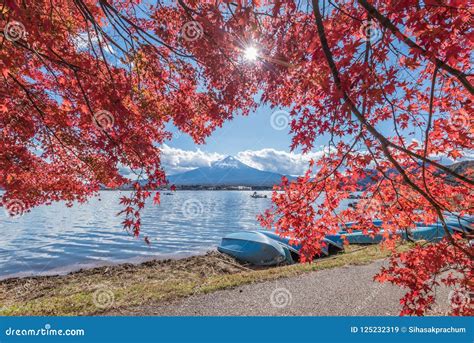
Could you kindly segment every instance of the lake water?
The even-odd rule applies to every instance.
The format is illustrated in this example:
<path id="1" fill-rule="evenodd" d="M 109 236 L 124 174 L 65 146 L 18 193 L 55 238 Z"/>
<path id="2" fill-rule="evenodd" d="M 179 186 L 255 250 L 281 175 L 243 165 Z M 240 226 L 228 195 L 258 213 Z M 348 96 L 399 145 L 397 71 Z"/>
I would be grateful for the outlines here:
<path id="1" fill-rule="evenodd" d="M 153 258 L 179 257 L 202 253 L 217 246 L 221 238 L 226 234 L 240 230 L 255 230 L 260 228 L 255 216 L 270 206 L 271 199 L 254 199 L 250 197 L 251 191 L 179 191 L 170 196 L 162 195 L 160 205 L 156 206 L 149 200 L 142 216 L 142 233 L 140 239 L 136 239 L 123 230 L 121 223 L 122 219 L 116 215 L 123 207 L 119 202 L 119 198 L 128 192 L 105 191 L 100 193 L 100 197 L 91 199 L 87 204 L 78 205 L 68 208 L 62 203 L 38 207 L 20 217 L 12 218 L 0 210 L 0 278 L 16 275 L 40 274 L 62 272 L 83 267 L 128 261 L 137 262 Z M 142 239 L 147 235 L 152 245 L 147 245 Z M 260 192 L 270 197 L 271 192 Z"/>
<path id="2" fill-rule="evenodd" d="M 261 229 L 255 217 L 271 205 L 271 191 L 259 193 L 268 195 L 267 199 L 254 199 L 250 197 L 251 191 L 179 191 L 170 196 L 162 195 L 160 206 L 153 205 L 150 200 L 142 215 L 142 233 L 140 239 L 135 239 L 122 229 L 122 218 L 115 215 L 123 208 L 119 203 L 119 198 L 128 192 L 105 191 L 100 193 L 100 197 L 91 199 L 87 204 L 78 205 L 68 208 L 62 203 L 38 207 L 20 217 L 12 218 L 0 210 L 0 278 L 17 276 L 59 273 L 86 267 L 124 262 L 136 263 L 155 258 L 181 257 L 203 253 L 216 247 L 224 235 L 241 230 L 256 230 Z M 146 236 L 150 237 L 151 245 L 147 246 L 142 239 Z"/>

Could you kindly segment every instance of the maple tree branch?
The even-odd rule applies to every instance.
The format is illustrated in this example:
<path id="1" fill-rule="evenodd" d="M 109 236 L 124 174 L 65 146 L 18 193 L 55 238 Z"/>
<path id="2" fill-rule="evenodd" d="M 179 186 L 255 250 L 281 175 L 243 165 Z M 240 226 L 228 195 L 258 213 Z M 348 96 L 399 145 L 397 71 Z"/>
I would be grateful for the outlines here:
<path id="1" fill-rule="evenodd" d="M 185 58 L 196 59 L 193 55 L 184 54 L 174 47 L 152 35 L 147 31 L 138 25 L 134 23 L 128 18 L 125 16 L 113 6 L 109 4 L 106 0 L 99 0 L 99 3 L 104 6 L 111 10 L 119 18 L 136 30 L 139 36 L 147 42 L 152 45 L 146 38 L 147 37 L 152 40 L 164 46 L 170 50 L 178 56 Z"/>
<path id="2" fill-rule="evenodd" d="M 329 5 L 330 4 L 339 11 L 350 18 L 356 21 L 362 22 L 363 20 L 359 18 L 353 16 L 345 11 L 339 6 L 337 4 L 330 0 L 328 0 Z"/>
<path id="3" fill-rule="evenodd" d="M 329 172 L 315 180 L 312 181 L 312 185 L 307 192 L 294 201 L 291 205 L 302 202 L 309 193 L 315 190 L 318 185 L 318 184 L 323 183 L 337 171 L 342 165 L 346 159 L 352 151 L 359 140 L 362 136 L 362 132 L 361 132 L 355 137 L 354 141 L 347 151 L 343 154 L 340 160 L 334 168 Z M 284 209 L 290 207 L 286 205 Z"/>
<path id="4" fill-rule="evenodd" d="M 354 113 L 359 120 L 369 131 L 373 135 L 384 145 L 394 148 L 408 155 L 430 164 L 466 183 L 474 185 L 474 181 L 465 176 L 459 174 L 447 167 L 430 159 L 425 156 L 416 153 L 406 148 L 392 142 L 375 129 L 360 112 L 356 107 L 345 91 L 340 78 L 338 70 L 332 57 L 324 30 L 321 15 L 319 15 L 321 21 L 321 25 L 317 24 L 321 42 L 328 63 L 333 75 L 336 86 L 343 92 L 343 100 L 348 103 Z M 312 0 L 313 4 L 313 10 L 316 11 L 316 5 L 318 5 L 318 11 L 319 9 L 319 5 L 316 0 Z"/>
<path id="5" fill-rule="evenodd" d="M 430 56 L 430 53 L 425 49 L 419 45 L 400 31 L 387 17 L 382 14 L 373 6 L 365 0 L 357 0 L 359 4 L 365 8 L 370 15 L 376 19 L 381 25 L 389 30 L 398 38 L 411 48 L 420 51 L 423 55 L 427 59 L 434 62 L 437 67 L 444 70 L 458 79 L 471 94 L 474 94 L 474 88 L 469 81 L 466 74 L 459 70 L 455 68 L 450 66 L 443 61 L 433 56 Z"/>
<path id="6" fill-rule="evenodd" d="M 335 63 L 327 41 L 323 22 L 319 7 L 319 3 L 318 0 L 312 0 L 314 13 L 317 27 L 318 34 L 326 60 L 329 66 L 337 88 L 342 94 L 345 101 L 350 107 L 352 112 L 374 137 L 380 142 L 382 151 L 387 158 L 398 171 L 406 183 L 427 200 L 432 205 L 441 221 L 446 235 L 451 243 L 462 251 L 468 256 L 474 256 L 472 253 L 466 250 L 456 242 L 449 231 L 443 215 L 437 203 L 433 200 L 431 196 L 424 191 L 409 178 L 405 171 L 396 160 L 391 153 L 389 149 L 390 141 L 376 130 L 359 111 L 343 87 L 340 77 L 338 69 Z"/>
<path id="7" fill-rule="evenodd" d="M 8 72 L 8 76 L 13 79 L 13 80 L 24 92 L 33 107 L 37 112 L 40 116 L 43 123 L 46 129 L 58 142 L 64 149 L 72 153 L 77 159 L 83 163 L 88 166 L 92 173 L 95 173 L 95 169 L 89 162 L 85 160 L 69 146 L 63 142 L 53 129 L 49 126 L 47 124 L 46 118 L 45 114 L 35 102 L 31 93 L 15 76 Z M 80 168 L 75 170 L 80 174 L 84 176 L 84 173 L 80 172 Z M 62 161 L 67 164 L 64 160 Z"/>
<path id="8" fill-rule="evenodd" d="M 432 80 L 430 94 L 429 106 L 428 121 L 425 133 L 424 151 L 423 156 L 427 156 L 428 152 L 429 140 L 429 134 L 431 127 L 433 113 L 434 91 L 435 93 L 436 78 L 438 70 L 438 66 L 435 66 L 435 71 L 434 69 Z M 429 191 L 426 180 L 426 165 L 424 160 L 422 166 L 422 171 L 423 181 L 425 188 L 425 189 L 428 193 Z"/>

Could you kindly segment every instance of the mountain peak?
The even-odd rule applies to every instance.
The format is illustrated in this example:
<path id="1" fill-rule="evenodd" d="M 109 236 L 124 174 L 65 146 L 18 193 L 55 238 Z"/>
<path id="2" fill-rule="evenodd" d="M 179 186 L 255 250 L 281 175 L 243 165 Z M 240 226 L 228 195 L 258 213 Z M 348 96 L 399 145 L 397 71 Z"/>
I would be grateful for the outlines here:
<path id="1" fill-rule="evenodd" d="M 246 165 L 239 161 L 239 160 L 232 156 L 228 156 L 223 159 L 212 163 L 211 166 L 217 168 L 239 168 L 246 167 Z"/>
<path id="2" fill-rule="evenodd" d="M 282 175 L 275 173 L 258 170 L 247 165 L 232 156 L 228 156 L 213 163 L 208 167 L 202 167 L 180 174 L 171 175 L 168 179 L 171 183 L 178 185 L 190 185 L 235 186 L 270 187 L 280 183 Z"/>

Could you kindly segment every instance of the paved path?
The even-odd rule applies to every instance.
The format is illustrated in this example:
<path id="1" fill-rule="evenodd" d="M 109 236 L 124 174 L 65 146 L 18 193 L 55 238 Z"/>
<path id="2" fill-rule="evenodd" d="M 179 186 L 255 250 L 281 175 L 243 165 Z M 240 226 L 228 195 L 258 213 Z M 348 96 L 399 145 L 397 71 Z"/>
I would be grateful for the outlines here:
<path id="1" fill-rule="evenodd" d="M 349 266 L 313 272 L 290 278 L 241 286 L 234 289 L 225 290 L 203 295 L 193 296 L 170 303 L 159 305 L 148 305 L 133 309 L 129 309 L 121 314 L 134 315 L 199 316 L 331 316 L 340 315 L 359 316 L 398 315 L 400 308 L 399 300 L 404 293 L 403 289 L 387 284 L 382 284 L 372 281 L 374 276 L 381 268 L 383 261 L 377 261 L 368 265 L 360 266 Z M 447 309 L 448 290 L 444 289 L 438 292 L 440 306 L 437 312 L 441 313 Z"/>

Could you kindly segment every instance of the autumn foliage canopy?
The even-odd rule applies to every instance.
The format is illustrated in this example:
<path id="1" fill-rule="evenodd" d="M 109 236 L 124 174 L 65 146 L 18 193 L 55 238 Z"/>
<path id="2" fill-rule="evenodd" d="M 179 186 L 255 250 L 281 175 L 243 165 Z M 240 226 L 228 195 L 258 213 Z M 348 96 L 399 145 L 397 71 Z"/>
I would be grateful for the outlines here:
<path id="1" fill-rule="evenodd" d="M 167 183 L 160 162 L 160 144 L 171 138 L 169 123 L 202 144 L 215 128 L 239 115 L 248 115 L 262 104 L 288 109 L 291 117 L 292 149 L 311 150 L 317 136 L 329 137 L 325 156 L 311 164 L 307 173 L 295 181 L 284 180 L 273 196 L 273 207 L 259 218 L 262 224 L 301 242 L 304 259 L 309 260 L 320 252 L 324 236 L 339 231 L 346 221 L 357 222 L 354 227 L 375 233 L 382 229 L 371 224 L 374 218 L 382 219 L 386 249 L 395 249 L 398 243 L 394 231 L 420 223 L 440 223 L 447 235 L 441 243 L 416 245 L 410 251 L 392 254 L 391 263 L 375 278 L 407 287 L 402 314 L 422 314 L 433 307 L 435 286 L 442 283 L 455 288 L 453 314 L 473 314 L 468 295 L 472 288 L 472 248 L 466 239 L 449 231 L 444 221 L 447 213 L 473 214 L 473 176 L 459 173 L 438 162 L 442 156 L 457 159 L 472 151 L 474 134 L 472 93 L 472 3 L 466 0 L 397 0 L 245 1 L 35 0 L 4 0 L 0 2 L 0 187 L 6 189 L 1 204 L 15 213 L 56 201 L 81 202 L 98 193 L 100 186 L 117 187 L 131 182 L 120 173 L 121 167 L 129 167 L 143 183 L 136 183 L 132 197 L 122 199 L 125 228 L 138 235 L 140 228 L 140 211 L 154 188 Z M 368 169 L 372 170 L 366 198 L 355 207 L 336 212 L 340 202 L 359 189 Z M 259 52 L 254 62 L 243 58 L 248 47 Z"/>

